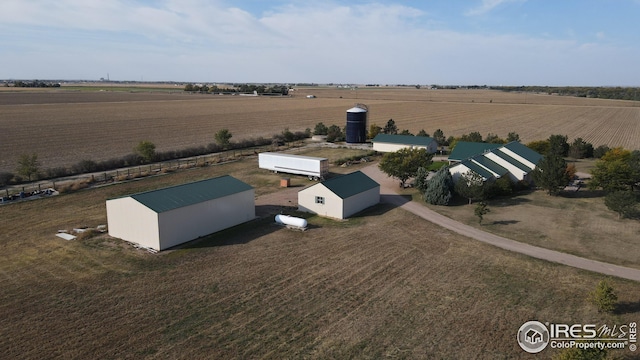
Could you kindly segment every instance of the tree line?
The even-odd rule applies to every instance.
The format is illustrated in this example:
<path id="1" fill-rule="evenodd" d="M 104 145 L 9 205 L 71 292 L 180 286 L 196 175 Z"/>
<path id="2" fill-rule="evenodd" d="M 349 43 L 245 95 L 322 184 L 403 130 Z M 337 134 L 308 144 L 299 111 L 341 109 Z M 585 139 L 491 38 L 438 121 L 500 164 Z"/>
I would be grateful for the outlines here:
<path id="1" fill-rule="evenodd" d="M 289 86 L 285 85 L 276 85 L 270 86 L 251 84 L 232 84 L 232 87 L 219 87 L 216 85 L 210 85 L 212 86 L 193 84 L 190 83 L 185 85 L 184 90 L 188 92 L 211 93 L 253 93 L 254 91 L 260 94 L 273 94 L 288 95 L 289 90 Z"/>
<path id="2" fill-rule="evenodd" d="M 636 87 L 561 87 L 539 86 L 491 86 L 490 89 L 508 92 L 526 92 L 545 93 L 550 95 L 555 94 L 565 96 L 608 99 L 631 100 L 640 100 L 638 92 L 640 88 Z"/>
<path id="3" fill-rule="evenodd" d="M 107 171 L 127 167 L 204 155 L 228 150 L 243 149 L 254 147 L 272 145 L 278 146 L 311 137 L 311 129 L 293 132 L 286 128 L 281 133 L 275 134 L 270 138 L 261 137 L 246 139 L 235 142 L 231 141 L 232 135 L 228 129 L 221 129 L 214 136 L 214 141 L 205 146 L 196 146 L 176 150 L 156 151 L 156 146 L 152 141 L 142 140 L 134 146 L 131 153 L 127 155 L 102 161 L 96 161 L 89 159 L 84 159 L 69 167 L 57 167 L 43 169 L 37 153 L 21 154 L 17 159 L 15 173 L 7 172 L 0 172 L 0 187 L 36 180 L 52 179 L 67 176 L 96 172 Z"/>
<path id="4" fill-rule="evenodd" d="M 19 81 L 13 81 L 13 87 L 28 88 L 57 88 L 61 86 L 60 83 L 48 82 L 36 80 L 32 81 L 21 81 L 17 80 Z M 5 87 L 9 87 L 11 83 L 7 82 L 5 82 Z"/>

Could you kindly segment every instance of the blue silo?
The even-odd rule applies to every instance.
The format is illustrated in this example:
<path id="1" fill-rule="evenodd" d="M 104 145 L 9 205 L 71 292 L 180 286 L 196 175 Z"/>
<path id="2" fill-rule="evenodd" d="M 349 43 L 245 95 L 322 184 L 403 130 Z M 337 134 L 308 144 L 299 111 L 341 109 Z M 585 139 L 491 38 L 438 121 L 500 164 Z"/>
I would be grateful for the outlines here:
<path id="1" fill-rule="evenodd" d="M 347 111 L 346 138 L 346 143 L 366 143 L 367 127 L 367 115 L 368 109 L 363 105 L 358 104 L 354 107 L 348 110 Z"/>

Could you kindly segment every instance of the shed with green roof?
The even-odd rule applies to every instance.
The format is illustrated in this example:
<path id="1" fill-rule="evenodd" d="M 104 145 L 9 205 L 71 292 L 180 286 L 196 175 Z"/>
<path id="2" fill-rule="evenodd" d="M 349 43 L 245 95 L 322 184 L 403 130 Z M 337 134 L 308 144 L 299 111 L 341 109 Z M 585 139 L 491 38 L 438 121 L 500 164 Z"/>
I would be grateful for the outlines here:
<path id="1" fill-rule="evenodd" d="M 372 140 L 373 146 L 373 150 L 381 152 L 394 152 L 404 148 L 422 148 L 426 149 L 428 153 L 436 153 L 438 145 L 434 138 L 423 136 L 404 135 L 394 134 L 379 134 Z"/>
<path id="2" fill-rule="evenodd" d="M 531 181 L 531 174 L 542 157 L 541 155 L 518 142 L 512 142 L 502 145 L 479 143 L 461 142 L 456 145 L 449 158 L 450 162 L 455 162 L 449 169 L 454 181 L 457 181 L 461 176 L 470 171 L 474 172 L 482 176 L 485 181 L 507 176 L 513 181 Z M 460 150 L 456 153 L 460 146 Z"/>
<path id="3" fill-rule="evenodd" d="M 130 195 L 106 201 L 109 235 L 158 251 L 163 250 L 242 223 L 255 218 L 255 200 L 253 187 L 229 175 Z"/>
<path id="4" fill-rule="evenodd" d="M 371 206 L 378 204 L 380 200 L 380 185 L 375 181 L 360 171 L 357 171 L 349 174 L 337 176 L 308 187 L 298 192 L 298 207 L 300 211 L 310 212 L 323 216 L 332 218 L 343 219 L 347 218 Z"/>
<path id="5" fill-rule="evenodd" d="M 458 141 L 455 145 L 448 158 L 450 163 L 459 162 L 484 153 L 497 148 L 503 146 L 502 144 L 487 143 L 477 142 L 472 142 Z"/>

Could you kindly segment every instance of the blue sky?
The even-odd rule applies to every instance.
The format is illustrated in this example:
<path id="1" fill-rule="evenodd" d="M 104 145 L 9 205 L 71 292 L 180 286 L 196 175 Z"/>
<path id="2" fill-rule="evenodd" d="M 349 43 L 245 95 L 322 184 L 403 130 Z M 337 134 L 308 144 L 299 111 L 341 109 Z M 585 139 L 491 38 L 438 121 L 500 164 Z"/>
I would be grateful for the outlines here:
<path id="1" fill-rule="evenodd" d="M 640 26 L 640 0 L 499 0 L 387 1 L 219 0 L 1 0 L 0 5 L 0 79 L 79 79 L 96 80 L 109 74 L 110 80 L 213 82 L 284 82 L 410 84 L 598 86 L 640 86 Z"/>

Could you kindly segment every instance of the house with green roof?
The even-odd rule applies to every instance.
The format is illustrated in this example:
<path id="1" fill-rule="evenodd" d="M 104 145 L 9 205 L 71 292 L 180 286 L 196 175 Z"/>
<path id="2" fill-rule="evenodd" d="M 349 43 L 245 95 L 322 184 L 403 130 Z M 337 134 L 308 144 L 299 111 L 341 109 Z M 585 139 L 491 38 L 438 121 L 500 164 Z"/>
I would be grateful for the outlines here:
<path id="1" fill-rule="evenodd" d="M 531 174 L 542 157 L 541 155 L 518 142 L 514 141 L 504 145 L 500 144 L 494 147 L 488 146 L 497 144 L 474 143 L 460 143 L 457 145 L 449 158 L 450 162 L 455 162 L 449 169 L 455 183 L 465 173 L 472 171 L 480 175 L 485 181 L 498 179 L 504 176 L 508 176 L 512 182 L 523 181 L 531 182 Z M 462 144 L 464 148 L 455 155 L 454 152 Z M 468 145 L 471 144 L 482 144 L 487 146 L 475 145 Z M 466 159 L 462 157 L 469 155 Z"/>
<path id="2" fill-rule="evenodd" d="M 373 150 L 381 152 L 394 152 L 404 148 L 425 148 L 430 153 L 436 153 L 438 145 L 434 138 L 423 136 L 404 135 L 386 134 L 379 134 L 372 140 L 373 146 Z"/>
<path id="3" fill-rule="evenodd" d="M 137 244 L 142 247 L 160 251 L 251 220 L 255 218 L 255 200 L 253 187 L 229 175 L 130 195 L 106 201 L 109 235 L 127 241 Z"/>
<path id="4" fill-rule="evenodd" d="M 380 199 L 380 185 L 375 181 L 360 171 L 357 171 L 352 173 L 338 176 L 332 178 L 310 186 L 298 192 L 298 210 L 313 213 L 330 218 L 343 219 L 347 218 L 367 208 L 379 203 Z"/>
<path id="5" fill-rule="evenodd" d="M 462 161 L 497 148 L 502 146 L 502 144 L 487 143 L 477 142 L 472 142 L 459 141 L 455 145 L 448 158 L 449 164 Z"/>

